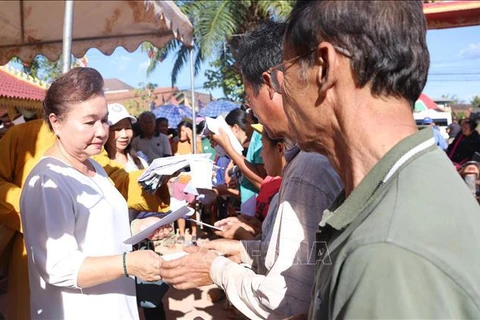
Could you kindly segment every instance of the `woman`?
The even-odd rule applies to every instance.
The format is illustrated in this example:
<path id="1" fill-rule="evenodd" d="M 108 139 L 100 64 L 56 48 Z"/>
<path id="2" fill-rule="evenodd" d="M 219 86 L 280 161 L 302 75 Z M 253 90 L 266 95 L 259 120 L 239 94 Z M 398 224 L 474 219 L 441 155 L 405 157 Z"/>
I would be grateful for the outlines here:
<path id="1" fill-rule="evenodd" d="M 480 152 L 480 135 L 476 130 L 477 124 L 475 120 L 468 118 L 461 120 L 461 131 L 456 137 L 453 141 L 448 147 L 447 154 L 451 161 L 453 162 L 457 169 L 461 167 L 461 165 L 471 160 L 475 152 Z"/>
<path id="2" fill-rule="evenodd" d="M 29 264 L 31 315 L 32 319 L 60 319 L 119 318 L 138 319 L 133 275 L 151 282 L 160 279 L 159 272 L 162 259 L 152 251 L 141 251 L 131 252 L 131 246 L 122 242 L 131 236 L 127 205 L 124 198 L 116 189 L 101 166 L 88 158 L 100 153 L 108 137 L 107 106 L 103 91 L 103 79 L 96 70 L 89 68 L 75 68 L 54 81 L 46 94 L 44 105 L 45 121 L 56 136 L 56 140 L 28 176 L 21 197 L 21 213 Z M 134 228 L 139 230 L 148 226 L 146 219 L 135 224 Z M 156 237 L 164 236 L 163 232 L 157 232 Z"/>
<path id="3" fill-rule="evenodd" d="M 131 147 L 130 141 L 131 142 L 133 135 L 132 125 L 137 122 L 136 118 L 130 115 L 123 105 L 116 103 L 108 105 L 108 115 L 109 135 L 106 143 L 104 147 L 110 159 L 114 160 L 122 166 L 124 167 L 127 172 L 147 168 L 148 164 L 145 160 L 137 156 L 136 152 Z"/>
<path id="4" fill-rule="evenodd" d="M 178 139 L 172 142 L 172 151 L 173 155 L 182 155 L 193 154 L 193 141 L 192 143 L 193 137 L 192 131 L 193 129 L 192 122 L 184 120 L 179 123 L 177 127 Z M 197 147 L 197 153 L 202 153 L 202 146 L 201 142 L 198 138 L 196 143 Z"/>
<path id="5" fill-rule="evenodd" d="M 248 113 L 241 109 L 233 109 L 225 118 L 226 123 L 231 127 L 232 131 L 242 145 L 249 141 L 248 148 L 245 156 L 239 155 L 234 151 L 228 138 L 225 133 L 211 135 L 212 139 L 223 148 L 230 158 L 237 166 L 243 177 L 240 182 L 241 212 L 252 217 L 255 213 L 254 206 L 249 205 L 255 203 L 255 199 L 262 182 L 266 175 L 262 159 L 260 154 L 262 147 L 261 136 L 258 132 L 254 132 L 249 136 L 249 132 L 252 132 L 248 118 Z"/>
<path id="6" fill-rule="evenodd" d="M 192 132 L 193 128 L 192 123 L 185 120 L 180 122 L 177 126 L 178 134 L 178 139 L 172 142 L 172 151 L 173 155 L 182 155 L 193 154 L 193 136 Z M 180 176 L 176 182 L 174 182 L 173 187 L 177 192 L 174 192 L 174 194 L 183 193 L 183 190 L 190 180 L 188 176 Z M 178 219 L 177 221 L 179 232 L 179 237 L 177 241 L 182 244 L 185 240 L 186 219 Z M 195 241 L 197 236 L 197 227 L 195 223 L 191 222 L 191 227 L 192 241 Z M 201 141 L 197 139 L 197 153 L 202 153 L 202 146 Z"/>

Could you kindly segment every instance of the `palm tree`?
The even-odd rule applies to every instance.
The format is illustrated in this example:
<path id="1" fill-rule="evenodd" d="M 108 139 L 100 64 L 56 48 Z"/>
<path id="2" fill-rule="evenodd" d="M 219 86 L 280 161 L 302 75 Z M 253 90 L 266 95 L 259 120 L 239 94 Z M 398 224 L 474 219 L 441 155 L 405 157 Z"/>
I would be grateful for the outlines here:
<path id="1" fill-rule="evenodd" d="M 190 19 L 194 27 L 194 39 L 195 43 L 194 52 L 195 59 L 194 64 L 195 75 L 197 75 L 202 63 L 208 59 L 217 60 L 217 67 L 223 75 L 226 69 L 233 69 L 233 72 L 239 75 L 238 71 L 234 66 L 236 50 L 243 34 L 254 29 L 261 23 L 268 20 L 285 20 L 292 8 L 295 0 L 279 0 L 275 1 L 265 0 L 232 0 L 200 1 L 190 0 L 186 1 L 176 0 L 176 4 Z M 148 43 L 143 44 L 142 50 L 148 53 L 150 64 L 147 70 L 147 75 L 154 71 L 157 65 L 173 52 L 176 56 L 171 76 L 172 86 L 176 84 L 178 74 L 188 60 L 189 49 L 177 40 L 172 40 L 167 46 L 161 49 L 157 49 Z M 226 66 L 223 58 L 230 55 L 234 58 Z"/>

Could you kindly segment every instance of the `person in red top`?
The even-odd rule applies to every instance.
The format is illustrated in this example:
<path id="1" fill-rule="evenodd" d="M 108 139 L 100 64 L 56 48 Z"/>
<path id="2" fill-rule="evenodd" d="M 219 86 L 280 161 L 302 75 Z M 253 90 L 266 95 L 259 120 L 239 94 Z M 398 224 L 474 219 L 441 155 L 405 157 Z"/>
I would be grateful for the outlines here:
<path id="1" fill-rule="evenodd" d="M 262 231 L 262 223 L 269 211 L 270 204 L 272 199 L 279 191 L 282 181 L 283 171 L 286 165 L 285 153 L 286 147 L 285 143 L 283 139 L 273 139 L 269 137 L 268 133 L 261 124 L 251 124 L 252 128 L 256 131 L 262 134 L 262 146 L 261 156 L 264 161 L 264 167 L 267 173 L 267 177 L 262 182 L 256 201 L 256 205 L 255 216 L 252 217 L 244 215 L 240 215 L 236 217 L 230 217 L 216 222 L 215 226 L 223 228 L 223 231 L 217 231 L 214 233 L 227 239 L 247 240 L 252 239 Z"/>

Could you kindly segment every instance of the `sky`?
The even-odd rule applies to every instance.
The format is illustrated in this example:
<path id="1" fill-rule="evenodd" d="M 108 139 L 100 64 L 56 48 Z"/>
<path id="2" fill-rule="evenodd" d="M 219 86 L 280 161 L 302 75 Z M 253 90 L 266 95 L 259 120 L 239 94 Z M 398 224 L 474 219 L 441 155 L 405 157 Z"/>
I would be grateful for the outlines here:
<path id="1" fill-rule="evenodd" d="M 473 97 L 480 94 L 480 26 L 435 30 L 428 30 L 427 35 L 427 42 L 430 53 L 431 63 L 427 84 L 423 92 L 434 99 L 445 95 L 458 97 L 461 102 L 470 103 Z M 130 54 L 122 48 L 118 48 L 111 56 L 106 56 L 96 49 L 92 49 L 87 52 L 88 66 L 98 69 L 105 78 L 116 78 L 134 87 L 139 87 L 139 83 L 155 83 L 162 87 L 167 87 L 171 85 L 171 71 L 173 63 L 173 56 L 161 63 L 151 75 L 147 78 L 146 71 L 148 64 L 147 54 L 138 49 Z M 181 89 L 190 89 L 190 67 L 189 62 L 180 73 L 176 86 Z M 206 80 L 203 72 L 209 68 L 208 63 L 204 63 L 200 72 L 194 81 L 197 92 L 210 92 L 201 88 Z M 219 88 L 211 92 L 214 98 L 220 98 L 224 95 Z"/>
<path id="2" fill-rule="evenodd" d="M 433 99 L 440 98 L 445 95 L 457 97 L 461 102 L 470 103 L 473 97 L 480 94 L 480 26 L 435 30 L 428 30 L 427 35 L 427 42 L 430 53 L 431 62 L 427 84 L 423 92 Z M 161 87 L 171 87 L 171 73 L 173 62 L 173 54 L 160 64 L 150 76 L 145 75 L 148 64 L 147 54 L 138 49 L 131 53 L 119 46 L 111 56 L 106 56 L 96 49 L 91 49 L 87 52 L 88 66 L 95 68 L 106 78 L 116 78 L 136 88 L 140 87 L 140 83 L 154 83 Z M 180 74 L 176 86 L 180 89 L 190 89 L 190 65 L 189 60 Z M 205 80 L 204 71 L 210 68 L 208 63 L 204 63 L 198 75 L 193 81 L 197 92 L 211 93 L 207 90 L 202 89 Z M 223 98 L 223 92 L 219 89 L 211 91 L 213 98 Z"/>

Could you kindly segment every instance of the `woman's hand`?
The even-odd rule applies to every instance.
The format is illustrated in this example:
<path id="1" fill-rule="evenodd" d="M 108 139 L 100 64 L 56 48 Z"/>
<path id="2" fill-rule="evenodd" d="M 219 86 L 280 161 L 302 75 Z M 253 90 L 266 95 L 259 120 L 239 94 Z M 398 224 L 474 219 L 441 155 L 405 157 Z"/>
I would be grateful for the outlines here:
<path id="1" fill-rule="evenodd" d="M 126 258 L 127 273 L 142 279 L 146 281 L 152 281 L 152 282 L 161 280 L 160 271 L 161 265 L 163 260 L 161 258 L 158 254 L 151 250 L 138 250 L 131 252 L 127 253 Z"/>
<path id="2" fill-rule="evenodd" d="M 227 154 L 233 149 L 232 145 L 228 136 L 222 128 L 219 128 L 219 133 L 215 134 L 212 133 L 210 136 L 210 139 L 213 140 L 220 146 L 224 149 Z"/>

